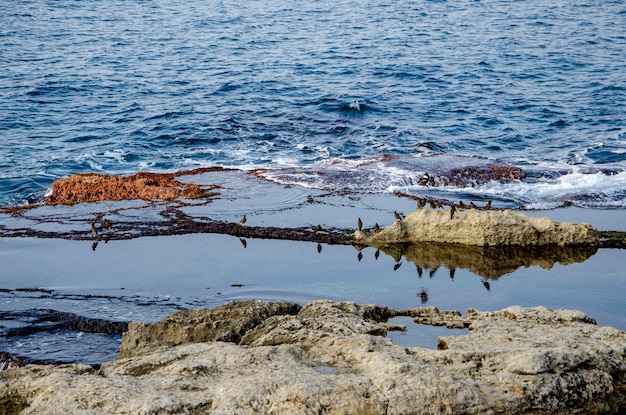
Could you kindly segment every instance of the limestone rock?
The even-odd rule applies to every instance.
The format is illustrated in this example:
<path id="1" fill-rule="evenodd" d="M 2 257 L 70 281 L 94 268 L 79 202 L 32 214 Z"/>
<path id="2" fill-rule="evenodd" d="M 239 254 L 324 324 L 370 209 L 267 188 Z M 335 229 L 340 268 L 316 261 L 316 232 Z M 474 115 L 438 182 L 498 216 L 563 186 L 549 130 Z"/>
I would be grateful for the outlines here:
<path id="1" fill-rule="evenodd" d="M 462 316 L 456 312 L 442 312 L 434 308 L 398 310 L 346 302 L 315 301 L 302 307 L 297 314 L 275 312 L 284 306 L 261 302 L 231 303 L 227 308 L 234 314 L 246 315 L 249 307 L 264 321 L 244 331 L 237 344 L 232 341 L 204 341 L 195 336 L 179 337 L 184 327 L 174 334 L 174 343 L 183 341 L 179 346 L 163 347 L 169 340 L 165 339 L 155 348 L 135 348 L 132 357 L 105 363 L 98 372 L 77 364 L 58 367 L 32 365 L 0 372 L 0 407 L 7 413 L 37 414 L 56 413 L 91 414 L 125 413 L 130 414 L 251 414 L 255 413 L 282 414 L 526 414 L 616 413 L 626 408 L 626 333 L 609 327 L 597 327 L 591 317 L 576 311 L 513 307 L 495 312 L 481 312 L 471 309 Z M 439 350 L 398 346 L 385 337 L 385 320 L 391 316 L 419 315 L 426 321 L 462 319 L 470 331 L 469 335 L 441 337 Z M 192 327 L 219 314 L 214 310 L 196 310 L 193 319 L 177 317 L 175 325 Z M 128 338 L 140 338 L 152 330 L 147 325 L 131 325 Z"/>
<path id="2" fill-rule="evenodd" d="M 361 244 L 380 246 L 391 243 L 414 242 L 432 242 L 453 243 L 482 246 L 500 246 L 575 245 L 580 244 L 595 245 L 599 243 L 598 231 L 589 225 L 560 222 L 554 222 L 547 218 L 534 218 L 509 210 L 495 210 L 481 211 L 474 209 L 458 210 L 451 219 L 449 210 L 422 209 L 407 215 L 403 221 L 397 221 L 380 232 L 368 234 L 360 233 L 354 235 L 355 240 Z"/>

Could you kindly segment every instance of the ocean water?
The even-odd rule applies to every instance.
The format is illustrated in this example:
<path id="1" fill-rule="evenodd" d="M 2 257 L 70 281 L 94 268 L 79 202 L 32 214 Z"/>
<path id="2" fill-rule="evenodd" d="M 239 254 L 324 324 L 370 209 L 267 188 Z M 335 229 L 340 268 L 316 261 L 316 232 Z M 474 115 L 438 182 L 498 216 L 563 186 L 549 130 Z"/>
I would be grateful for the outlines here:
<path id="1" fill-rule="evenodd" d="M 424 192 L 416 183 L 429 166 L 426 155 L 442 153 L 453 167 L 458 155 L 511 164 L 530 172 L 525 179 L 506 182 L 469 183 L 435 189 L 444 195 L 494 199 L 533 208 L 549 208 L 567 201 L 578 206 L 598 208 L 626 208 L 626 6 L 623 1 L 558 0 L 518 1 L 483 0 L 311 1 L 246 0 L 242 1 L 154 0 L 24 1 L 0 1 L 0 206 L 40 202 L 55 179 L 80 172 L 126 174 L 141 171 L 169 171 L 216 165 L 244 168 L 266 168 L 278 174 L 285 168 L 291 169 L 290 180 L 308 187 L 351 188 L 350 173 L 358 169 L 361 161 L 387 155 L 403 157 L 405 164 L 369 163 L 373 179 L 361 183 L 359 191 L 388 192 L 397 191 Z M 329 172 L 322 183 L 309 179 L 320 171 Z"/>

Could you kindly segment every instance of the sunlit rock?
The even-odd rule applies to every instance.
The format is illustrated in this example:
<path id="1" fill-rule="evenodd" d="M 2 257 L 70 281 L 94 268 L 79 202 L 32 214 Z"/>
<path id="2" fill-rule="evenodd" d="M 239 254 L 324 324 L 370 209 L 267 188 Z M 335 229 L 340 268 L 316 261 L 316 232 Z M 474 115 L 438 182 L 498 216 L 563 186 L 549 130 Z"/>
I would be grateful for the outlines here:
<path id="1" fill-rule="evenodd" d="M 616 413 L 626 408 L 626 333 L 609 327 L 598 327 L 591 317 L 576 311 L 513 307 L 494 312 L 481 312 L 471 309 L 464 313 L 440 311 L 434 307 L 399 310 L 347 302 L 315 301 L 304 306 L 295 314 L 278 304 L 244 301 L 213 310 L 196 310 L 192 316 L 183 311 L 153 325 L 132 325 L 125 337 L 146 340 L 146 347 L 135 348 L 131 357 L 105 363 L 98 372 L 84 365 L 48 366 L 32 365 L 0 372 L 0 404 L 6 414 L 70 413 L 108 414 L 113 413 L 154 414 L 204 413 L 345 414 L 477 414 L 494 413 L 523 414 Z M 386 319 L 399 315 L 414 316 L 419 322 L 469 327 L 469 335 L 440 337 L 439 350 L 399 346 L 386 337 Z M 193 335 L 183 338 L 180 333 L 196 333 L 198 324 L 206 324 L 216 317 L 216 328 L 229 319 L 245 318 L 250 308 L 259 319 L 247 327 L 225 324 L 219 337 L 229 341 L 213 341 Z M 172 339 L 162 328 L 171 327 Z M 156 333 L 163 338 L 150 338 Z"/>
<path id="2" fill-rule="evenodd" d="M 547 218 L 534 218 L 509 210 L 498 210 L 480 211 L 476 209 L 457 210 L 452 216 L 449 210 L 423 209 L 409 214 L 401 221 L 396 220 L 393 224 L 379 232 L 367 234 L 355 232 L 354 237 L 358 243 L 379 246 L 390 243 L 413 242 L 430 242 L 453 243 L 482 246 L 574 245 L 578 244 L 595 245 L 599 244 L 598 231 L 589 225 L 553 221 Z"/>
<path id="3" fill-rule="evenodd" d="M 217 195 L 214 191 L 218 186 L 203 186 L 191 183 L 183 183 L 174 179 L 180 176 L 198 174 L 208 171 L 217 170 L 221 168 L 212 168 L 210 169 L 199 169 L 174 173 L 152 173 L 142 172 L 129 176 L 121 176 L 93 173 L 75 174 L 67 178 L 59 179 L 54 182 L 50 194 L 45 197 L 45 203 L 49 205 L 55 205 L 59 204 L 70 205 L 81 203 L 104 201 L 139 200 L 174 200 L 180 198 L 187 198 L 191 199 L 206 198 Z"/>

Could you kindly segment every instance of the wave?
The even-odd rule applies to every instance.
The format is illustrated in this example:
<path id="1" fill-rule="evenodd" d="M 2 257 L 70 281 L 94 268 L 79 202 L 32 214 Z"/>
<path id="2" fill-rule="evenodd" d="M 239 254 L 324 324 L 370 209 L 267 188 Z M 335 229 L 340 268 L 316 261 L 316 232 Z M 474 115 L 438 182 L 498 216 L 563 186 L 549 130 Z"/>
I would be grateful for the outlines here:
<path id="1" fill-rule="evenodd" d="M 450 199 L 491 200 L 503 207 L 515 207 L 527 209 L 549 209 L 562 206 L 575 206 L 591 208 L 626 208 L 626 169 L 619 167 L 598 169 L 578 167 L 532 167 L 527 170 L 513 165 L 479 157 L 440 155 L 430 156 L 399 156 L 385 155 L 354 160 L 333 158 L 304 167 L 290 167 L 279 169 L 262 169 L 257 173 L 266 179 L 285 185 L 295 185 L 328 191 L 379 193 L 402 193 L 420 197 L 425 196 Z"/>

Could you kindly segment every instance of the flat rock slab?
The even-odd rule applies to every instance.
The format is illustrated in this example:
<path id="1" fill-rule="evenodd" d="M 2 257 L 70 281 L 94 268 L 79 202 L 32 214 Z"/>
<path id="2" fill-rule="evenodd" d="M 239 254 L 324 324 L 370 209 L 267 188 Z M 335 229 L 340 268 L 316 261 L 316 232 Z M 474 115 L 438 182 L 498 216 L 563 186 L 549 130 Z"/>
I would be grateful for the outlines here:
<path id="1" fill-rule="evenodd" d="M 361 231 L 354 232 L 354 239 L 360 243 L 377 246 L 392 243 L 415 242 L 430 242 L 451 243 L 482 246 L 523 246 L 556 245 L 560 246 L 573 245 L 599 245 L 598 231 L 589 225 L 563 222 L 555 222 L 547 218 L 534 218 L 509 210 L 495 210 L 459 209 L 455 211 L 423 208 L 409 214 L 402 220 L 396 220 L 393 224 L 379 232 L 365 233 Z"/>
<path id="2" fill-rule="evenodd" d="M 128 414 L 257 414 L 532 414 L 617 413 L 626 409 L 626 333 L 613 328 L 596 326 L 593 318 L 576 311 L 512 307 L 497 312 L 482 312 L 471 309 L 464 313 L 440 311 L 434 307 L 399 310 L 347 302 L 315 301 L 302 307 L 289 303 L 242 301 L 213 309 L 179 312 L 154 325 L 132 324 L 124 339 L 124 356 L 96 371 L 87 366 L 69 365 L 59 367 L 35 365 L 0 372 L 0 407 L 7 413 L 39 414 L 54 413 L 93 414 L 123 413 Z M 438 350 L 398 346 L 385 337 L 388 318 L 401 315 L 412 316 L 422 322 L 468 327 L 470 335 L 441 337 Z"/>

